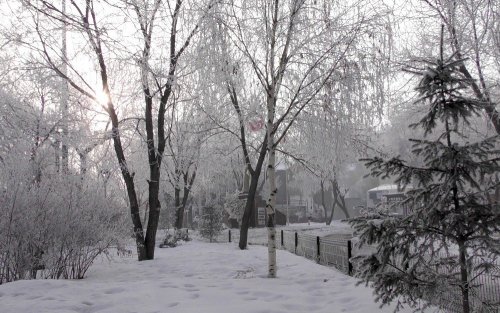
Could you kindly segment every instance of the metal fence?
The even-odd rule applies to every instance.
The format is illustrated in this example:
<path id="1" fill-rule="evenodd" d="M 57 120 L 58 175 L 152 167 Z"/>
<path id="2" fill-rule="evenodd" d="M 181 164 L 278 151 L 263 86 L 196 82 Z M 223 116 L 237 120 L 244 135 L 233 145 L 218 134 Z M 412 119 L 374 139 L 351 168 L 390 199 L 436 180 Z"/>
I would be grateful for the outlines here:
<path id="1" fill-rule="evenodd" d="M 302 234 L 294 231 L 280 230 L 277 234 L 277 247 L 329 267 L 333 267 L 342 272 L 353 277 L 355 270 L 350 260 L 353 255 L 364 254 L 357 250 L 349 237 L 344 235 L 330 236 L 327 238 L 306 234 Z M 473 273 L 474 278 L 471 282 L 470 291 L 470 298 L 473 309 L 473 312 L 500 313 L 500 264 L 497 262 L 489 272 L 477 273 Z M 445 311 L 454 313 L 458 313 L 462 312 L 461 298 L 461 290 L 459 286 L 449 286 L 447 285 L 440 294 L 435 294 L 426 301 L 440 307 Z M 369 246 L 364 249 L 372 250 L 376 250 L 376 246 Z M 452 275 L 448 271 L 447 274 Z"/>
<path id="2" fill-rule="evenodd" d="M 319 255 L 319 248 L 317 243 L 317 239 L 318 237 L 310 235 L 298 234 L 298 238 L 297 245 L 296 254 L 312 260 L 316 260 L 317 262 Z"/>
<path id="3" fill-rule="evenodd" d="M 471 278 L 469 288 L 469 300 L 473 312 L 500 313 L 500 262 L 492 262 L 491 267 L 488 271 L 475 269 L 470 270 L 469 274 Z M 447 277 L 447 282 L 441 293 L 431 296 L 427 300 L 431 303 L 444 308 L 450 312 L 462 312 L 462 290 L 460 286 L 460 272 L 458 265 L 448 268 L 441 268 L 438 271 Z M 470 266 L 475 267 L 478 263 L 482 263 L 477 258 L 473 258 Z"/>
<path id="4" fill-rule="evenodd" d="M 351 240 L 332 240 L 334 239 L 325 240 L 320 238 L 319 240 L 320 254 L 319 263 L 328 266 L 332 266 L 349 275 L 352 275 L 353 271 L 353 264 L 349 261 L 352 256 L 352 245 Z"/>
<path id="5" fill-rule="evenodd" d="M 352 241 L 344 236 L 334 239 L 327 239 L 317 236 L 297 233 L 297 232 L 281 230 L 278 235 L 279 243 L 278 247 L 317 262 L 322 265 L 334 267 L 344 273 L 352 276 L 352 265 L 349 260 L 352 256 Z"/>
<path id="6" fill-rule="evenodd" d="M 280 248 L 288 251 L 294 253 L 296 253 L 296 247 L 297 243 L 296 242 L 298 234 L 294 232 L 280 232 L 279 239 L 280 237 L 279 243 L 280 241 Z"/>
<path id="7" fill-rule="evenodd" d="M 352 244 L 349 236 L 341 235 L 337 238 L 324 238 L 307 234 L 303 234 L 293 231 L 279 230 L 276 237 L 277 243 L 277 248 L 286 250 L 297 255 L 302 256 L 323 265 L 334 267 L 346 274 L 352 275 L 352 264 L 348 261 L 352 256 Z M 236 243 L 239 239 L 239 233 L 229 230 L 220 234 L 217 238 L 219 242 L 227 241 Z M 261 242 L 251 242 L 250 237 L 248 240 L 249 244 L 265 244 Z"/>
<path id="8" fill-rule="evenodd" d="M 496 312 L 500 312 L 500 262 L 497 261 L 494 266 L 493 270 L 488 273 L 477 273 L 473 272 L 474 278 L 471 283 L 471 292 L 473 296 L 473 306 L 474 304 L 474 298 L 480 301 L 479 305 L 483 308 L 487 309 L 487 311 L 494 312 L 494 308 L 496 308 Z"/>

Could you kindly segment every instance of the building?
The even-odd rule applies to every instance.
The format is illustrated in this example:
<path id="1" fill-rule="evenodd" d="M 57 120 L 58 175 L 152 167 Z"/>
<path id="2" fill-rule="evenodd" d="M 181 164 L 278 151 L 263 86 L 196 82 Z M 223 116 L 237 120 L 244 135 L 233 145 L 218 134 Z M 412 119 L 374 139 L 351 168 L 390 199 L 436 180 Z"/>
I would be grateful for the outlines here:
<path id="1" fill-rule="evenodd" d="M 367 208 L 374 208 L 383 201 L 383 196 L 391 194 L 402 194 L 403 192 L 399 189 L 397 185 L 393 184 L 387 184 L 385 185 L 381 185 L 375 188 L 373 188 L 367 191 Z"/>
<path id="2" fill-rule="evenodd" d="M 391 213 L 395 214 L 404 215 L 408 215 L 410 212 L 410 207 L 402 205 L 392 206 L 394 203 L 398 203 L 406 199 L 406 192 L 400 188 L 396 185 L 392 184 L 390 185 L 382 185 L 367 191 L 367 208 L 373 209 L 381 205 L 392 208 Z M 411 189 L 411 186 L 407 186 L 406 190 L 407 189 Z"/>

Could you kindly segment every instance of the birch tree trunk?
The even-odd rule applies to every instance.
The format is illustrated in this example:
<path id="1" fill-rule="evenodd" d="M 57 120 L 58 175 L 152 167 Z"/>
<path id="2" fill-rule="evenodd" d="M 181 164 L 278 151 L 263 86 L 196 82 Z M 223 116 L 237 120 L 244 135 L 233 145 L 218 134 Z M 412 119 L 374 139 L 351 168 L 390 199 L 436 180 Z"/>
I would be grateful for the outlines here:
<path id="1" fill-rule="evenodd" d="M 61 92 L 60 105 L 61 115 L 61 128 L 62 132 L 61 143 L 62 144 L 61 148 L 62 172 L 67 175 L 69 168 L 69 160 L 68 137 L 68 112 L 69 92 L 69 88 L 68 83 L 66 79 L 62 79 Z M 67 64 L 68 60 L 67 53 L 67 33 L 66 10 L 66 0 L 62 0 L 61 4 L 62 6 L 62 17 L 63 15 L 62 24 L 62 31 L 61 35 L 62 39 L 62 46 L 61 51 L 62 59 L 61 69 L 64 76 L 68 76 Z"/>
<path id="2" fill-rule="evenodd" d="M 275 153 L 274 128 L 275 102 L 272 97 L 268 97 L 267 106 L 267 113 L 268 117 L 267 124 L 267 130 L 268 168 L 268 177 L 267 177 L 269 192 L 269 197 L 266 206 L 267 219 L 268 241 L 268 278 L 275 278 L 277 274 L 276 251 L 276 242 L 275 217 L 275 209 L 277 189 L 276 186 L 275 165 L 276 161 Z"/>

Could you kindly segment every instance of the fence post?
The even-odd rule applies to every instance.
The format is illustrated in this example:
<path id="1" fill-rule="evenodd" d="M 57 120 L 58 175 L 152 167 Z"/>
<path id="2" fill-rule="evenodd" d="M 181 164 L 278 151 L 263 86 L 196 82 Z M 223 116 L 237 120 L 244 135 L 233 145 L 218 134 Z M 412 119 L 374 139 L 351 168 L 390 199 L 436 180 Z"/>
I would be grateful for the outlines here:
<path id="1" fill-rule="evenodd" d="M 283 248 L 284 244 L 284 237 L 283 239 L 284 232 L 282 228 L 281 230 L 281 248 Z"/>
<path id="2" fill-rule="evenodd" d="M 230 244 L 231 242 L 231 229 L 229 229 L 228 234 L 228 238 Z"/>
<path id="3" fill-rule="evenodd" d="M 298 239 L 298 234 L 299 233 L 295 232 L 295 254 L 297 254 Z"/>
<path id="4" fill-rule="evenodd" d="M 352 256 L 352 244 L 351 240 L 348 240 L 347 242 L 347 246 L 348 268 L 348 275 L 351 276 L 352 276 L 353 268 L 352 264 L 350 260 Z"/>
<path id="5" fill-rule="evenodd" d="M 320 263 L 320 237 L 318 236 L 316 237 L 317 253 L 316 257 L 317 259 L 317 263 Z"/>

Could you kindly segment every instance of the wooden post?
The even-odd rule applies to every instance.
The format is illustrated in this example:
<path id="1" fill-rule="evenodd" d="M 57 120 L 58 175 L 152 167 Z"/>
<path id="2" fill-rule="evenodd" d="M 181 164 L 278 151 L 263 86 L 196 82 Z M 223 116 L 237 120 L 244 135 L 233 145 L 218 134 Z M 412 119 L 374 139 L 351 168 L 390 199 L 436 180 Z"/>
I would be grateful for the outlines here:
<path id="1" fill-rule="evenodd" d="M 347 243 L 347 249 L 348 273 L 349 276 L 352 276 L 353 272 L 353 267 L 351 261 L 350 263 L 350 259 L 352 256 L 352 244 L 351 240 L 348 240 Z"/>
<path id="2" fill-rule="evenodd" d="M 316 238 L 317 251 L 316 260 L 317 258 L 317 263 L 320 263 L 320 238 L 318 235 Z"/>
<path id="3" fill-rule="evenodd" d="M 284 237 L 283 239 L 284 235 L 284 232 L 282 228 L 281 231 L 281 248 L 285 247 L 284 246 Z"/>
<path id="4" fill-rule="evenodd" d="M 298 239 L 298 234 L 299 233 L 295 232 L 295 254 L 297 254 Z"/>
<path id="5" fill-rule="evenodd" d="M 228 234 L 228 240 L 231 244 L 231 229 L 229 229 Z"/>

